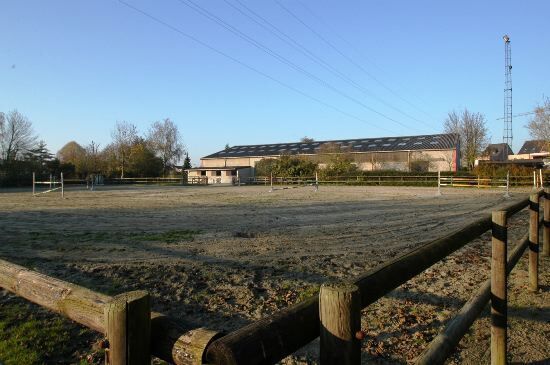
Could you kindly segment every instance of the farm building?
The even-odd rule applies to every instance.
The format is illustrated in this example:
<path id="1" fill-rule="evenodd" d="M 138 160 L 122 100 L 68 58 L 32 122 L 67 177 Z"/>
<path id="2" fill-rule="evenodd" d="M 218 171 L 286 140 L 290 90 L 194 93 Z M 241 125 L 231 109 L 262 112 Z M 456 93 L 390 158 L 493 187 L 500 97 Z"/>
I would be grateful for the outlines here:
<path id="1" fill-rule="evenodd" d="M 257 162 L 263 159 L 278 158 L 284 155 L 300 156 L 323 164 L 323 157 L 336 153 L 346 153 L 362 171 L 383 170 L 416 171 L 457 171 L 460 166 L 460 140 L 457 134 L 437 134 L 429 135 L 394 137 L 365 138 L 338 140 L 302 142 L 295 142 L 272 144 L 234 146 L 201 158 L 200 167 L 187 170 L 190 177 L 207 176 L 210 182 L 231 183 L 237 175 L 242 178 L 254 175 L 254 168 Z"/>
<path id="2" fill-rule="evenodd" d="M 549 144 L 547 141 L 539 140 L 531 140 L 525 142 L 519 151 L 517 155 L 510 156 L 510 159 L 516 160 L 519 159 L 541 159 L 550 157 Z"/>

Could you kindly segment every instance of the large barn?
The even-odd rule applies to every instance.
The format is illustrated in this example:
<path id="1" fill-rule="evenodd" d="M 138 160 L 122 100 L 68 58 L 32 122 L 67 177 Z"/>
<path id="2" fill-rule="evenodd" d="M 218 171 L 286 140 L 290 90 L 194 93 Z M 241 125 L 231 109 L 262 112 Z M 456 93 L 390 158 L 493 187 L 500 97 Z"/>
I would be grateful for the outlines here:
<path id="1" fill-rule="evenodd" d="M 242 178 L 253 176 L 256 163 L 262 159 L 273 158 L 278 158 L 284 155 L 291 155 L 303 157 L 322 163 L 322 156 L 333 153 L 347 153 L 359 169 L 366 171 L 379 170 L 419 171 L 457 171 L 460 166 L 460 137 L 455 134 L 425 135 L 397 137 L 363 138 L 340 140 L 297 142 L 271 144 L 234 146 L 217 152 L 201 158 L 200 167 L 187 170 L 190 177 L 202 176 L 208 178 L 210 183 L 231 183 L 238 176 Z"/>

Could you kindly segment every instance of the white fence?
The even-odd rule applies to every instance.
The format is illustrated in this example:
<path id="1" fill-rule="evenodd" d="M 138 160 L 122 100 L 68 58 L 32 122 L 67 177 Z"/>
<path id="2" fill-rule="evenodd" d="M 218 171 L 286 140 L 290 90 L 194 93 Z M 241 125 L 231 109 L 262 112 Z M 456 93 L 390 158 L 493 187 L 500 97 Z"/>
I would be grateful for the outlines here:
<path id="1" fill-rule="evenodd" d="M 37 196 L 37 195 L 49 193 L 54 191 L 61 190 L 61 198 L 64 199 L 64 184 L 63 173 L 60 174 L 60 180 L 57 182 L 55 176 L 50 175 L 50 181 L 36 181 L 36 175 L 33 171 L 32 180 L 33 178 L 32 192 L 33 196 Z M 45 191 L 37 192 L 36 189 L 37 185 L 48 185 L 49 189 Z"/>

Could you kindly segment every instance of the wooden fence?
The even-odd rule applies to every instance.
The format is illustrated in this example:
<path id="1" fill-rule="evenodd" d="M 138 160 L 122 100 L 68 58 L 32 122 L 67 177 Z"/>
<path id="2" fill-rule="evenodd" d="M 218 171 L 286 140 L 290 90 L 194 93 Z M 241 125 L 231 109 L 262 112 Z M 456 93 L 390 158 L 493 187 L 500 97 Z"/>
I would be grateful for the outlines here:
<path id="1" fill-rule="evenodd" d="M 524 176 L 494 177 L 471 175 L 447 175 L 434 173 L 433 175 L 373 175 L 333 176 L 329 178 L 318 178 L 315 176 L 293 177 L 277 176 L 261 176 L 248 178 L 245 183 L 252 185 L 286 185 L 350 185 L 383 186 L 425 186 L 476 187 L 481 188 L 498 187 L 505 188 L 507 184 L 511 187 L 532 186 L 536 188 L 550 185 L 550 180 L 549 176 L 536 174 L 536 176 Z"/>
<path id="2" fill-rule="evenodd" d="M 491 297 L 492 311 L 492 356 L 495 364 L 504 364 L 506 344 L 506 276 L 529 246 L 529 288 L 534 291 L 538 288 L 539 216 L 539 198 L 544 195 L 544 255 L 550 255 L 550 189 L 544 194 L 540 191 L 525 199 L 508 204 L 503 210 L 489 214 L 448 235 L 425 244 L 377 267 L 351 281 L 322 285 L 320 294 L 221 337 L 217 331 L 187 326 L 158 313 L 150 312 L 150 301 L 146 292 L 133 292 L 111 297 L 31 271 L 19 266 L 0 260 L 0 286 L 22 297 L 62 314 L 83 325 L 106 334 L 110 345 L 108 354 L 111 365 L 148 363 L 150 354 L 176 364 L 275 364 L 321 335 L 321 364 L 356 363 L 360 360 L 360 346 L 361 334 L 358 330 L 359 311 L 417 275 L 490 229 L 493 233 L 493 251 L 491 277 L 431 344 L 418 360 L 419 364 L 440 364 L 449 355 Z M 530 226 L 528 235 L 521 239 L 506 262 L 507 219 L 528 206 L 530 210 Z"/>

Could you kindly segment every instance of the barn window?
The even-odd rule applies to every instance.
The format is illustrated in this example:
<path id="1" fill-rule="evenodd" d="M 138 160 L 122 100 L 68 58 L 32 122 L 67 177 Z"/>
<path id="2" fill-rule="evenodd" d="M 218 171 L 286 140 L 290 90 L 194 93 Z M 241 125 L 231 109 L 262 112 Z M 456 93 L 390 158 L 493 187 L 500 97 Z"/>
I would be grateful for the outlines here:
<path id="1" fill-rule="evenodd" d="M 206 176 L 206 172 L 207 171 L 204 170 L 200 171 L 201 176 Z"/>
<path id="2" fill-rule="evenodd" d="M 215 173 L 216 176 L 221 176 L 222 175 L 221 170 L 216 170 Z"/>

